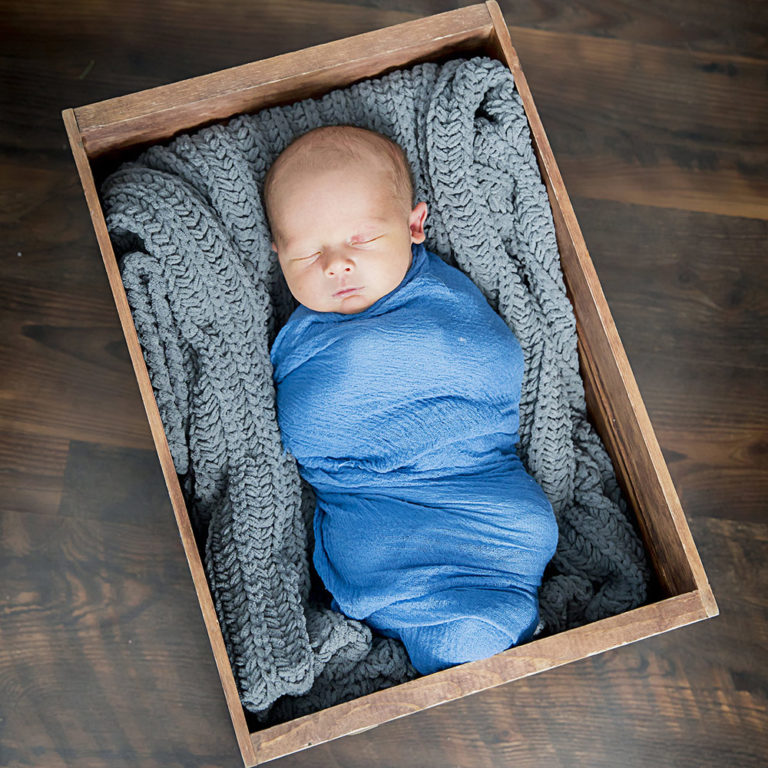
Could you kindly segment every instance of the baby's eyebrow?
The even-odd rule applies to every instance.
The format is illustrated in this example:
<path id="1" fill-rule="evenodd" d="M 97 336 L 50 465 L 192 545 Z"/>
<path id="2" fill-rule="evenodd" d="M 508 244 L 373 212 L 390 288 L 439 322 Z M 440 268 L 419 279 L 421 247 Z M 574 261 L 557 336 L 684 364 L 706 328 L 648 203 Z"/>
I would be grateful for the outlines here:
<path id="1" fill-rule="evenodd" d="M 382 217 L 378 217 L 376 218 L 372 218 L 360 223 L 352 228 L 358 231 L 364 231 L 375 227 L 387 221 Z"/>

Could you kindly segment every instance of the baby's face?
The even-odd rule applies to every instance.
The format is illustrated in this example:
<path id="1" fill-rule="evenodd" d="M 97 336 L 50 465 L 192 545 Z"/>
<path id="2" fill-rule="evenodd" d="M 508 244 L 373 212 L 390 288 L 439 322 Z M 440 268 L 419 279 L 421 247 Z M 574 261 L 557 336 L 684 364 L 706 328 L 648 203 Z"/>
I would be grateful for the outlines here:
<path id="1" fill-rule="evenodd" d="M 276 196 L 274 208 L 279 234 L 272 246 L 277 252 L 282 270 L 291 293 L 301 304 L 315 311 L 350 314 L 362 311 L 396 288 L 404 277 L 411 263 L 411 244 L 424 242 L 425 236 L 423 226 L 427 210 L 426 204 L 421 202 L 408 214 L 400 202 L 394 199 L 380 172 L 352 166 L 346 169 L 296 174 L 282 180 Z"/>

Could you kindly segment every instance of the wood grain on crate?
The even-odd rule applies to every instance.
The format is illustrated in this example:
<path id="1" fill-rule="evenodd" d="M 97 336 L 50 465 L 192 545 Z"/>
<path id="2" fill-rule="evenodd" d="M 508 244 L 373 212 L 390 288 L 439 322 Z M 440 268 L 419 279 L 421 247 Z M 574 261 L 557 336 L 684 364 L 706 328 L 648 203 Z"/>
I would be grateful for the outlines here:
<path id="1" fill-rule="evenodd" d="M 461 665 L 398 685 L 252 734 L 254 749 L 263 762 L 340 737 L 368 730 L 389 721 L 578 660 L 706 618 L 697 593 L 688 593 L 626 612 L 622 614 L 513 648 L 489 658 Z"/>
<path id="2" fill-rule="evenodd" d="M 338 88 L 367 77 L 377 76 L 388 70 L 413 64 L 423 58 L 432 58 L 442 53 L 473 49 L 490 31 L 490 18 L 483 5 L 479 4 L 274 57 L 214 73 L 77 108 L 75 114 L 83 144 L 89 157 L 95 157 L 107 151 L 143 143 L 163 140 L 180 131 L 186 132 L 214 121 L 280 104 L 286 104 Z"/>

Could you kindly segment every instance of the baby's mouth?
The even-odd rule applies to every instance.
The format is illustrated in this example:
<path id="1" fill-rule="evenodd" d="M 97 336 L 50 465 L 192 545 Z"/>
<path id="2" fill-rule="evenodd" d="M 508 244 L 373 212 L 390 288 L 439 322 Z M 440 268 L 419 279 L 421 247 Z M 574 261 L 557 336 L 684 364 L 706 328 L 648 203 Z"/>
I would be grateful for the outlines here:
<path id="1" fill-rule="evenodd" d="M 336 291 L 333 295 L 334 297 L 339 298 L 349 295 L 360 290 L 360 287 L 346 287 Z"/>

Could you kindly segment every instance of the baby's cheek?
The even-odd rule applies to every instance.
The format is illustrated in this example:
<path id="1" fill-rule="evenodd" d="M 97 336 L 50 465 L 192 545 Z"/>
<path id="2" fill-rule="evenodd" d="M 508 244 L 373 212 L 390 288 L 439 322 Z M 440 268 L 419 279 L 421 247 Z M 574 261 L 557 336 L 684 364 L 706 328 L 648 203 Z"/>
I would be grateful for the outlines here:
<path id="1" fill-rule="evenodd" d="M 289 286 L 296 292 L 305 292 L 308 288 L 308 280 L 307 275 L 304 271 L 296 270 L 290 274 L 290 278 L 288 281 Z"/>

